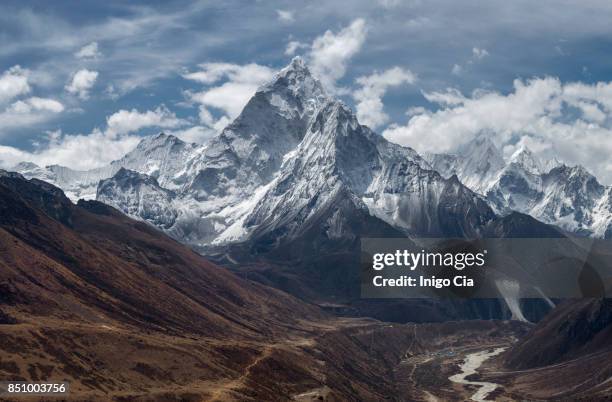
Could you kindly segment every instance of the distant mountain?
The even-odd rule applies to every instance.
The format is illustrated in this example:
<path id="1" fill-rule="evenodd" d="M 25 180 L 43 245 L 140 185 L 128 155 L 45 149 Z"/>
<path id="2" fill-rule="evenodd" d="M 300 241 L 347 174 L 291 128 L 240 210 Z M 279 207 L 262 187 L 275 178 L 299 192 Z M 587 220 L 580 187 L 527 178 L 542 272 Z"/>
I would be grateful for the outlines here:
<path id="1" fill-rule="evenodd" d="M 101 180 L 110 178 L 122 168 L 140 172 L 154 178 L 166 188 L 173 190 L 184 187 L 189 168 L 204 147 L 201 145 L 186 143 L 173 136 L 161 134 L 143 139 L 136 148 L 120 159 L 112 162 L 107 166 L 86 171 L 79 171 L 57 165 L 53 165 L 42 168 L 31 162 L 21 163 L 12 168 L 27 178 L 37 178 L 53 184 L 63 189 L 68 197 L 75 203 L 80 199 L 95 199 L 98 185 Z"/>
<path id="2" fill-rule="evenodd" d="M 558 226 L 569 232 L 584 236 L 603 238 L 612 238 L 612 201 L 610 197 L 611 188 L 601 185 L 594 176 L 581 166 L 568 166 L 556 160 L 542 160 L 526 147 L 521 147 L 505 162 L 500 151 L 485 137 L 480 136 L 463 146 L 457 154 L 429 154 L 425 156 L 429 163 L 445 177 L 457 174 L 462 183 L 483 196 L 497 213 L 504 215 L 512 211 L 528 214 L 544 222 Z"/>
<path id="3" fill-rule="evenodd" d="M 486 133 L 461 146 L 455 154 L 425 154 L 423 158 L 410 148 L 390 143 L 360 124 L 350 109 L 327 94 L 317 79 L 313 77 L 299 56 L 256 92 L 236 119 L 208 143 L 203 145 L 186 143 L 171 135 L 161 134 L 143 139 L 135 149 L 107 166 L 87 171 L 77 171 L 57 165 L 42 168 L 30 163 L 21 163 L 14 168 L 28 178 L 38 178 L 61 187 L 72 200 L 96 198 L 130 215 L 159 227 L 175 238 L 203 250 L 261 239 L 268 249 L 306 230 L 324 214 L 328 205 L 337 205 L 333 197 L 342 197 L 348 203 L 344 206 L 382 221 L 402 234 L 436 236 L 480 236 L 483 227 L 496 216 L 517 211 L 579 235 L 612 238 L 612 189 L 602 185 L 581 166 L 569 167 L 555 160 L 542 160 L 526 147 L 519 148 L 507 161 Z M 318 222 L 336 229 L 327 231 L 331 238 L 337 239 L 342 231 L 338 225 L 346 211 L 333 215 L 335 222 Z M 125 180 L 124 168 L 155 180 Z M 152 199 L 162 204 L 152 207 Z"/>
<path id="4" fill-rule="evenodd" d="M 147 217 L 147 221 L 162 229 L 167 229 L 173 226 L 176 221 L 177 213 L 172 207 L 172 202 L 176 195 L 173 191 L 161 187 L 155 178 L 144 174 L 122 168 L 112 177 L 114 178 L 101 180 L 97 189 L 97 199 L 110 205 L 120 206 L 120 210 L 131 216 Z"/>
<path id="5" fill-rule="evenodd" d="M 455 174 L 462 183 L 474 191 L 481 194 L 486 194 L 487 190 L 494 182 L 498 173 L 504 168 L 505 162 L 501 153 L 487 134 L 483 134 L 478 136 L 470 142 L 460 147 L 457 154 L 435 154 L 431 153 L 425 154 L 425 158 L 435 170 L 439 172 L 445 177 L 450 177 Z"/>

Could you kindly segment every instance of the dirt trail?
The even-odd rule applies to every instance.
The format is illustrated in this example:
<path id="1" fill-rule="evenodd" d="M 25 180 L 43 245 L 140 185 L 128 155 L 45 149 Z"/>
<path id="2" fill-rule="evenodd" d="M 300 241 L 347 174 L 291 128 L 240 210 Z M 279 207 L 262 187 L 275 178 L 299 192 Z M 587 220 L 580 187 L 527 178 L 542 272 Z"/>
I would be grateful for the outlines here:
<path id="1" fill-rule="evenodd" d="M 275 350 L 283 348 L 296 348 L 311 347 L 315 345 L 315 341 L 313 338 L 306 337 L 302 338 L 290 339 L 276 343 L 262 346 L 262 351 L 257 357 L 242 370 L 242 374 L 238 378 L 225 380 L 218 382 L 208 399 L 210 401 L 227 401 L 236 399 L 232 395 L 232 391 L 245 387 L 252 370 L 266 359 L 270 358 Z"/>

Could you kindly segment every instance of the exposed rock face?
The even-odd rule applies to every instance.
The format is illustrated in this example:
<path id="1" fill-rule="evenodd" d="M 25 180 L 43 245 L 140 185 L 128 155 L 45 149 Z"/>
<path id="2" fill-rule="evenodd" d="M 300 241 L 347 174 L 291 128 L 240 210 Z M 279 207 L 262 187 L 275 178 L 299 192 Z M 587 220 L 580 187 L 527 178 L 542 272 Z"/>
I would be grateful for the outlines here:
<path id="1" fill-rule="evenodd" d="M 147 221 L 156 226 L 165 229 L 172 227 L 176 220 L 177 215 L 172 206 L 172 201 L 176 195 L 173 191 L 162 188 L 155 178 L 122 168 L 112 178 L 99 181 L 97 192 L 97 199 L 107 204 L 116 206 L 121 210 L 132 216 L 146 217 Z"/>

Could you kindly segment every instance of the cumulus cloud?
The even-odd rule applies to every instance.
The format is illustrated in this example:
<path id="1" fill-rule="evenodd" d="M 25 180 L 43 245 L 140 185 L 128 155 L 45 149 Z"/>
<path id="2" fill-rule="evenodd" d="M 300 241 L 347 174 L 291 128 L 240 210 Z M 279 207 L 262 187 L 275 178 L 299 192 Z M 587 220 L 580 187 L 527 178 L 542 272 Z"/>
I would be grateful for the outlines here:
<path id="1" fill-rule="evenodd" d="M 84 170 L 102 166 L 121 157 L 134 148 L 141 139 L 135 132 L 144 128 L 154 127 L 168 129 L 178 129 L 186 125 L 186 121 L 178 118 L 163 105 L 153 110 L 141 112 L 134 109 L 130 110 L 120 110 L 106 118 L 106 129 L 94 129 L 90 134 L 65 134 L 60 131 L 48 132 L 46 137 L 37 145 L 33 151 L 26 151 L 8 146 L 0 146 L 0 167 L 9 168 L 22 161 L 32 162 L 42 166 L 53 164 L 60 164 L 75 169 Z M 11 108 L 17 112 L 31 115 L 33 110 L 59 110 L 59 106 L 51 100 L 38 98 L 32 98 Z M 172 132 L 187 140 L 201 142 L 205 141 L 211 134 L 206 128 L 191 127 L 191 129 L 179 130 Z M 2 124 L 2 115 L 0 115 L 0 128 Z"/>
<path id="2" fill-rule="evenodd" d="M 141 139 L 136 136 L 123 136 L 117 137 L 109 135 L 99 130 L 95 130 L 89 134 L 66 135 L 58 131 L 48 133 L 44 145 L 33 151 L 26 151 L 8 146 L 0 146 L 0 166 L 4 168 L 11 168 L 17 163 L 25 161 L 35 163 L 40 166 L 44 166 L 52 164 L 58 164 L 79 170 L 85 170 L 106 165 L 112 161 L 121 157 L 134 148 Z"/>
<path id="3" fill-rule="evenodd" d="M 427 110 L 424 107 L 420 106 L 414 106 L 416 107 L 411 107 L 406 110 L 406 113 L 405 111 L 406 116 L 411 117 L 415 115 L 426 113 Z"/>
<path id="4" fill-rule="evenodd" d="M 374 129 L 388 122 L 389 116 L 384 112 L 382 98 L 388 89 L 392 87 L 407 83 L 413 84 L 417 77 L 409 70 L 403 69 L 399 67 L 393 67 L 381 73 L 376 72 L 368 76 L 364 76 L 360 77 L 356 80 L 360 87 L 353 94 L 356 104 L 357 117 L 361 123 L 369 126 Z"/>
<path id="5" fill-rule="evenodd" d="M 290 56 L 291 56 L 295 55 L 296 51 L 301 48 L 306 47 L 308 46 L 298 41 L 289 41 L 286 47 L 285 51 L 285 55 Z"/>
<path id="6" fill-rule="evenodd" d="M 190 96 L 192 100 L 205 106 L 220 109 L 232 118 L 235 118 L 240 112 L 249 99 L 255 92 L 258 86 L 257 84 L 232 81 L 228 81 L 219 86 L 213 87 L 201 92 L 195 93 Z"/>
<path id="7" fill-rule="evenodd" d="M 94 41 L 82 47 L 79 51 L 74 54 L 76 58 L 81 59 L 94 59 L 102 56 L 102 55 L 99 51 L 98 47 L 98 43 Z"/>
<path id="8" fill-rule="evenodd" d="M 291 23 L 295 21 L 294 14 L 292 11 L 282 10 L 276 10 L 277 14 L 278 20 L 284 23 Z"/>
<path id="9" fill-rule="evenodd" d="M 475 64 L 481 61 L 486 57 L 489 56 L 489 52 L 486 49 L 477 47 L 472 47 L 472 54 L 470 58 L 463 64 L 454 64 L 451 70 L 451 74 L 458 76 L 462 75 L 466 70 L 470 70 Z"/>
<path id="10" fill-rule="evenodd" d="M 56 113 L 61 113 L 64 109 L 63 105 L 58 101 L 52 99 L 36 97 L 32 97 L 27 99 L 14 102 L 8 109 L 7 107 L 7 112 L 18 113 L 31 113 L 35 111 L 46 111 Z"/>
<path id="11" fill-rule="evenodd" d="M 608 183 L 612 182 L 612 162 L 609 157 L 612 152 L 612 121 L 609 117 L 612 110 L 612 82 L 595 84 L 573 83 L 562 84 L 557 78 L 546 77 L 527 81 L 515 80 L 513 89 L 508 95 L 497 92 L 478 90 L 467 97 L 454 88 L 440 92 L 424 93 L 426 99 L 440 107 L 435 111 L 423 111 L 410 117 L 406 125 L 392 125 L 382 133 L 384 137 L 396 143 L 413 147 L 422 152 L 452 152 L 460 145 L 482 132 L 488 132 L 506 153 L 510 154 L 521 144 L 534 145 L 534 151 L 551 156 L 555 155 L 569 164 L 581 164 Z"/>
<path id="12" fill-rule="evenodd" d="M 227 63 L 205 63 L 198 66 L 202 69 L 193 73 L 183 74 L 184 78 L 205 84 L 213 84 L 225 78 L 231 81 L 251 84 L 264 82 L 270 78 L 275 71 L 265 66 L 253 63 L 242 65 Z"/>
<path id="13" fill-rule="evenodd" d="M 464 103 L 466 99 L 462 93 L 458 90 L 453 88 L 447 88 L 446 91 L 438 92 L 423 92 L 423 95 L 427 101 L 445 106 L 458 105 Z"/>
<path id="14" fill-rule="evenodd" d="M 479 60 L 480 60 L 489 55 L 489 53 L 486 49 L 475 47 L 474 46 L 472 50 L 473 58 Z"/>
<path id="15" fill-rule="evenodd" d="M 31 126 L 37 125 L 47 120 L 64 111 L 64 107 L 62 103 L 54 99 L 31 96 L 27 98 L 23 98 L 24 95 L 28 95 L 32 90 L 30 83 L 30 71 L 22 68 L 18 65 L 10 68 L 0 75 L 0 131 L 0 137 L 7 134 L 9 130 L 17 128 L 22 129 Z"/>
<path id="16" fill-rule="evenodd" d="M 28 80 L 28 71 L 17 65 L 0 74 L 0 104 L 7 102 L 16 97 L 22 95 L 29 93 L 31 89 Z"/>
<path id="17" fill-rule="evenodd" d="M 70 83 L 65 87 L 66 91 L 77 96 L 82 99 L 87 99 L 89 96 L 89 92 L 95 83 L 99 73 L 96 71 L 92 71 L 85 69 L 81 69 L 76 72 L 73 76 Z"/>
<path id="18" fill-rule="evenodd" d="M 348 61 L 360 50 L 366 38 L 367 32 L 366 22 L 362 19 L 357 19 L 337 33 L 327 30 L 323 35 L 318 37 L 313 41 L 309 55 L 309 63 L 313 74 L 319 78 L 325 87 L 333 92 L 336 88 L 336 81 L 344 76 L 346 71 Z"/>
<path id="19" fill-rule="evenodd" d="M 186 124 L 184 120 L 178 118 L 175 114 L 171 112 L 165 106 L 161 106 L 153 110 L 149 110 L 141 113 L 137 109 L 127 110 L 122 109 L 106 118 L 107 128 L 105 133 L 112 137 L 123 134 L 132 133 L 145 128 L 155 127 L 164 128 L 176 128 Z"/>
<path id="20" fill-rule="evenodd" d="M 55 115 L 64 111 L 64 106 L 59 101 L 52 99 L 36 97 L 29 98 L 16 101 L 6 107 L 4 111 L 0 112 L 0 129 L 5 129 L 22 128 L 42 123 Z"/>
<path id="21" fill-rule="evenodd" d="M 188 92 L 187 96 L 191 101 L 200 105 L 200 121 L 210 127 L 216 128 L 221 124 L 226 124 L 231 119 L 236 118 L 250 98 L 254 95 L 258 87 L 272 78 L 274 74 L 274 70 L 265 66 L 259 65 L 254 63 L 242 65 L 227 63 L 206 63 L 199 66 L 201 70 L 183 75 L 184 78 L 204 84 L 205 90 L 198 92 Z M 210 107 L 222 114 L 218 119 L 213 118 Z"/>

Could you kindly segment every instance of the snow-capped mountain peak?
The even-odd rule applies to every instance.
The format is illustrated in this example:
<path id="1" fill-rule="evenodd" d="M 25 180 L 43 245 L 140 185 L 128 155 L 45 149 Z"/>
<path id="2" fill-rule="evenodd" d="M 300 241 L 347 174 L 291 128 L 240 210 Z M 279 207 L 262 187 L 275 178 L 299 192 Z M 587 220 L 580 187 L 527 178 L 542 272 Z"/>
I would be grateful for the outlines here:
<path id="1" fill-rule="evenodd" d="M 427 154 L 426 159 L 431 164 L 432 168 L 440 172 L 444 177 L 449 178 L 453 175 L 457 175 L 461 182 L 465 185 L 478 193 L 483 194 L 492 186 L 498 173 L 506 166 L 502 153 L 492 141 L 486 133 L 482 133 L 467 143 L 460 146 L 455 154 Z"/>
<path id="2" fill-rule="evenodd" d="M 459 149 L 458 153 L 464 161 L 462 167 L 462 175 L 471 178 L 481 177 L 500 170 L 505 166 L 505 162 L 502 153 L 486 134 L 481 134 Z"/>
<path id="3" fill-rule="evenodd" d="M 307 103 L 311 102 L 318 106 L 330 99 L 319 80 L 313 77 L 307 65 L 301 57 L 297 56 L 292 59 L 289 65 L 279 71 L 272 80 L 261 87 L 258 92 L 283 92 L 288 89 L 294 97 L 298 98 Z"/>
<path id="4" fill-rule="evenodd" d="M 509 162 L 517 164 L 521 166 L 526 170 L 534 174 L 539 174 L 546 173 L 541 160 L 526 146 L 522 145 L 514 152 L 510 158 Z"/>
<path id="5" fill-rule="evenodd" d="M 516 211 L 527 214 L 547 223 L 557 225 L 568 231 L 601 237 L 612 236 L 612 205 L 609 201 L 610 192 L 603 186 L 582 166 L 568 167 L 555 158 L 545 158 L 535 153 L 523 144 L 505 162 L 500 152 L 487 134 L 482 134 L 460 147 L 455 154 L 426 154 L 426 160 L 447 179 L 455 173 L 463 184 L 486 198 L 490 206 L 499 214 L 506 214 Z"/>

